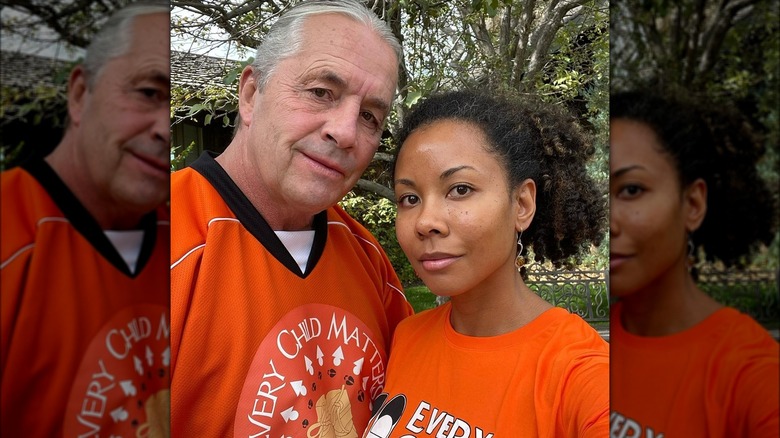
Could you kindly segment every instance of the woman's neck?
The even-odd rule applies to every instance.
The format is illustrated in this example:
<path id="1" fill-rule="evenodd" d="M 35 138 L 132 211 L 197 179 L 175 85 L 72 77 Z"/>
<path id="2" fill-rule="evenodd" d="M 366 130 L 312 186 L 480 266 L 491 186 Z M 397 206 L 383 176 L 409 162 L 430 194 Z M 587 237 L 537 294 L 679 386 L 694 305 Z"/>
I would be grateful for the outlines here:
<path id="1" fill-rule="evenodd" d="M 637 292 L 620 298 L 622 304 L 621 321 L 622 327 L 630 333 L 640 336 L 664 336 L 678 333 L 693 327 L 724 306 L 718 303 L 697 287 L 687 268 L 684 264 L 679 264 L 672 267 L 668 272 Z"/>
<path id="2" fill-rule="evenodd" d="M 450 320 L 454 330 L 459 333 L 470 336 L 481 337 L 496 336 L 511 332 L 529 323 L 552 306 L 536 294 L 525 285 L 516 269 L 512 270 L 485 280 L 473 290 L 451 297 L 452 309 Z"/>

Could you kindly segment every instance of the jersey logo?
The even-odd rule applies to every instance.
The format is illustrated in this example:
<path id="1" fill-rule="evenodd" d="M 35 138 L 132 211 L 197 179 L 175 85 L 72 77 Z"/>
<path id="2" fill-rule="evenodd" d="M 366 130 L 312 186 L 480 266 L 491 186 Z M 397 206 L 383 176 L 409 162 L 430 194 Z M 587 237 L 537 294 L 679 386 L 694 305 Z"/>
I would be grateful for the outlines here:
<path id="1" fill-rule="evenodd" d="M 164 436 L 169 430 L 170 392 L 170 368 L 169 325 L 166 307 L 157 305 L 138 305 L 121 310 L 105 324 L 90 343 L 81 363 L 70 392 L 63 429 L 63 436 L 96 437 L 151 437 Z"/>
<path id="2" fill-rule="evenodd" d="M 305 304 L 283 316 L 259 346 L 244 382 L 234 421 L 234 437 L 264 437 L 357 438 L 364 429 L 370 416 L 369 403 L 381 393 L 384 385 L 386 356 L 383 345 L 359 318 L 343 309 L 323 304 Z"/>

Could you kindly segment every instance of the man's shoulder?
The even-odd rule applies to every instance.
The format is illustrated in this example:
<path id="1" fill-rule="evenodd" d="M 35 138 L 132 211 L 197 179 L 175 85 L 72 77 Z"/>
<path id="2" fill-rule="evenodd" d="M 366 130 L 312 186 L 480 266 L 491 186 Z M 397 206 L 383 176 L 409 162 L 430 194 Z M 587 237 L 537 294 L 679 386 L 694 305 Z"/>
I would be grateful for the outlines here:
<path id="1" fill-rule="evenodd" d="M 199 185 L 206 182 L 205 178 L 192 168 L 187 166 L 186 168 L 176 171 L 171 174 L 171 194 L 173 197 L 174 191 L 182 192 L 186 193 L 194 189 Z"/>
<path id="2" fill-rule="evenodd" d="M 351 216 L 337 204 L 331 207 L 327 211 L 327 216 L 329 231 L 349 233 L 360 239 L 369 239 L 372 243 L 376 241 L 375 237 L 359 222 Z"/>
<path id="3" fill-rule="evenodd" d="M 52 216 L 62 217 L 62 213 L 56 205 L 47 191 L 32 175 L 22 168 L 16 168 L 0 173 L 0 201 L 3 205 L 1 210 L 4 236 L 8 236 L 11 233 L 5 232 L 12 224 L 29 222 L 33 225 L 43 217 Z"/>

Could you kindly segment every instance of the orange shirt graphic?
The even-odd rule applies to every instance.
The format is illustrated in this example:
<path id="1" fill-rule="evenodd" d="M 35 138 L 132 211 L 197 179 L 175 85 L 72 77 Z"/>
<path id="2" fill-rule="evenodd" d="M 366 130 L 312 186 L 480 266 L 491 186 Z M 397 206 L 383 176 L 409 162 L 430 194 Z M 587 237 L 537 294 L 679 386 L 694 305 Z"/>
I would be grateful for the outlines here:
<path id="1" fill-rule="evenodd" d="M 211 156 L 203 155 L 192 167 L 172 174 L 172 210 L 173 234 L 171 260 L 172 330 L 172 431 L 175 436 L 228 436 L 359 437 L 370 415 L 370 403 L 381 391 L 384 381 L 387 352 L 395 325 L 412 312 L 392 267 L 376 240 L 337 206 L 314 217 L 315 238 L 307 270 L 304 274 L 264 220 Z"/>
<path id="2" fill-rule="evenodd" d="M 766 330 L 750 318 L 731 308 L 720 309 L 692 328 L 673 335 L 660 337 L 640 337 L 626 332 L 620 323 L 621 306 L 619 302 L 612 308 L 611 346 L 612 356 L 611 437 L 777 437 L 780 430 L 778 421 L 779 361 L 780 350 Z"/>
<path id="3" fill-rule="evenodd" d="M 166 209 L 161 208 L 143 219 L 142 224 L 145 234 L 136 274 L 132 274 L 97 224 L 47 164 L 41 161 L 2 173 L 0 185 L 2 208 L 0 258 L 2 352 L 2 436 L 157 436 L 167 430 L 170 374 L 168 269 L 169 227 Z"/>
<path id="4" fill-rule="evenodd" d="M 393 343 L 385 392 L 374 405 L 374 413 L 364 438 L 413 437 L 606 437 L 608 433 L 609 354 L 607 345 L 593 329 L 579 317 L 559 308 L 547 310 L 530 323 L 508 334 L 486 338 L 464 336 L 454 331 L 449 321 L 451 303 L 404 320 L 398 327 Z"/>

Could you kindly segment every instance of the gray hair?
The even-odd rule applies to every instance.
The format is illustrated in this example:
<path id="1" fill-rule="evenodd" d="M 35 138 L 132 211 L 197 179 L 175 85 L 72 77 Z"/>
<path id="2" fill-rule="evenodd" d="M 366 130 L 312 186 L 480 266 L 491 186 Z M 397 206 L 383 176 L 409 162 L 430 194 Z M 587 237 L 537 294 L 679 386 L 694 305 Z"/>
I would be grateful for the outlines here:
<path id="1" fill-rule="evenodd" d="M 102 69 L 109 60 L 123 55 L 129 48 L 132 37 L 132 25 L 135 18 L 142 15 L 162 13 L 169 14 L 170 12 L 168 1 L 148 1 L 131 4 L 119 10 L 112 15 L 93 38 L 87 49 L 83 65 L 86 74 L 88 87 L 92 88 Z"/>
<path id="2" fill-rule="evenodd" d="M 283 14 L 273 25 L 258 48 L 252 66 L 254 70 L 254 76 L 260 90 L 264 87 L 280 61 L 295 55 L 300 49 L 303 42 L 302 31 L 305 20 L 311 16 L 332 13 L 338 14 L 349 17 L 364 24 L 377 33 L 394 51 L 399 64 L 402 58 L 402 48 L 389 26 L 362 3 L 356 0 L 312 0 L 299 3 Z"/>

